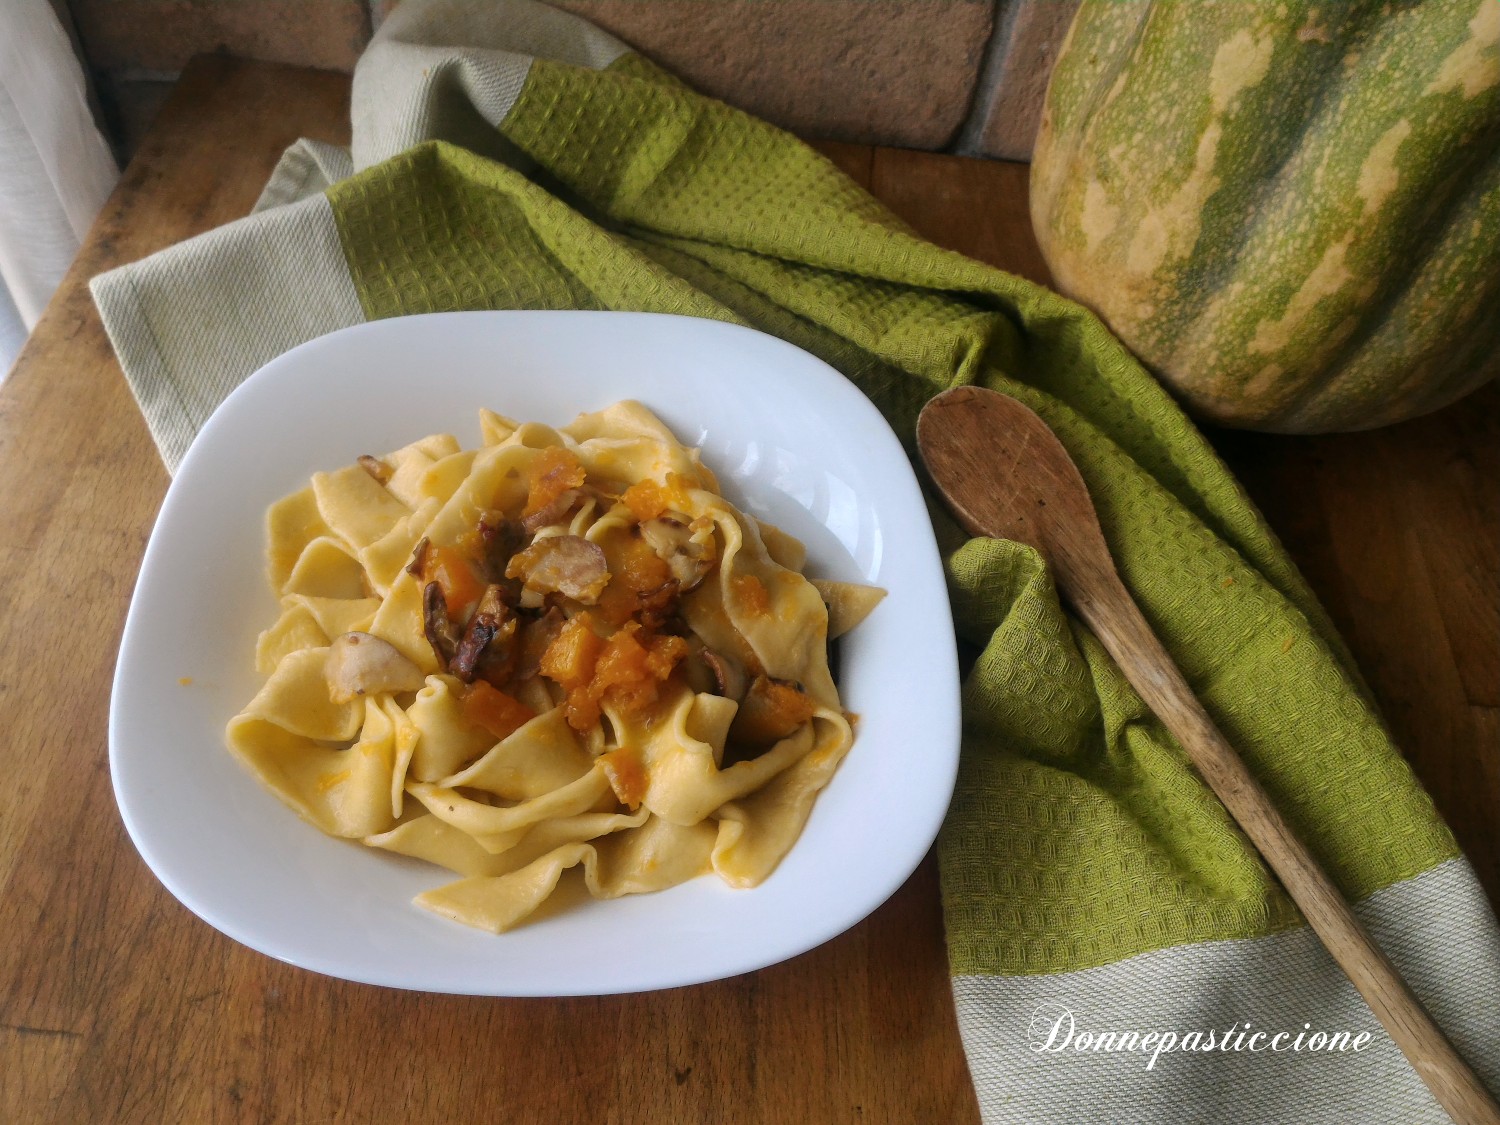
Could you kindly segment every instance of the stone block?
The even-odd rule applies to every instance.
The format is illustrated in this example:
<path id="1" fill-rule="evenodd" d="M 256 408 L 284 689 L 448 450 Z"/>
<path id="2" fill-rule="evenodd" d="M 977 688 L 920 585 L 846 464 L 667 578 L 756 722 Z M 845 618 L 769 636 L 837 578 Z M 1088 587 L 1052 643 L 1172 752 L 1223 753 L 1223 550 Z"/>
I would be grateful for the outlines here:
<path id="1" fill-rule="evenodd" d="M 96 70 L 176 72 L 193 54 L 222 51 L 238 56 L 326 69 L 351 70 L 370 35 L 370 14 L 365 0 L 70 0 L 70 5 L 87 60 Z"/>
<path id="2" fill-rule="evenodd" d="M 996 30 L 988 51 L 974 103 L 973 115 L 963 130 L 956 148 L 964 154 L 1030 161 L 1051 69 L 1080 0 L 1001 0 Z"/>
<path id="3" fill-rule="evenodd" d="M 605 28 L 698 89 L 806 136 L 1024 160 L 1029 159 L 1050 67 L 1079 0 L 551 0 Z M 371 32 L 398 0 L 69 0 L 86 55 L 95 70 L 131 74 L 176 72 L 193 53 L 222 50 L 240 56 L 339 70 L 351 70 Z"/>
<path id="4" fill-rule="evenodd" d="M 697 89 L 803 135 L 936 150 L 950 144 L 968 115 L 994 15 L 991 0 L 553 0 L 611 32 Z"/>

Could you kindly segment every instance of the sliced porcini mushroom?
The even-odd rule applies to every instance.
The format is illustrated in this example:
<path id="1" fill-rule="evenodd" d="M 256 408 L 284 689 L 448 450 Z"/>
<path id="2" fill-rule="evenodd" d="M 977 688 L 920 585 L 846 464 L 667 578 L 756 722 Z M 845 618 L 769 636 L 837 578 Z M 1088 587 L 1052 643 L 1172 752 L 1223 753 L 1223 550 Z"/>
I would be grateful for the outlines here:
<path id="1" fill-rule="evenodd" d="M 636 616 L 643 626 L 659 632 L 669 632 L 668 623 L 677 613 L 680 586 L 676 579 L 671 579 L 655 590 L 639 596 L 640 608 Z"/>
<path id="2" fill-rule="evenodd" d="M 534 594 L 558 593 L 587 605 L 596 604 L 610 578 L 605 554 L 598 545 L 579 536 L 559 535 L 539 539 L 512 557 L 506 569 L 506 577 L 522 579 L 526 592 Z M 522 606 L 528 605 L 523 593 Z"/>
<path id="3" fill-rule="evenodd" d="M 343 634 L 333 641 L 325 665 L 325 675 L 331 701 L 342 705 L 369 694 L 416 691 L 423 687 L 426 678 L 419 667 L 387 641 L 368 633 L 355 631 Z"/>
<path id="4" fill-rule="evenodd" d="M 887 591 L 878 587 L 824 579 L 810 579 L 811 583 L 828 608 L 828 638 L 832 640 L 843 635 L 859 625 L 884 598 Z"/>
<path id="5" fill-rule="evenodd" d="M 700 658 L 713 674 L 718 695 L 738 701 L 744 698 L 748 683 L 745 671 L 738 662 L 705 646 L 699 654 Z"/>
<path id="6" fill-rule="evenodd" d="M 690 523 L 674 514 L 665 515 L 643 521 L 639 525 L 641 535 L 656 554 L 666 562 L 681 592 L 687 592 L 698 586 L 712 569 L 716 560 L 711 521 L 694 521 Z"/>
<path id="7" fill-rule="evenodd" d="M 574 488 L 564 491 L 538 511 L 524 517 L 519 522 L 521 527 L 529 534 L 533 534 L 542 528 L 560 522 L 579 502 L 584 496 L 582 489 Z"/>
<path id="8" fill-rule="evenodd" d="M 392 470 L 382 461 L 370 455 L 360 455 L 357 459 L 357 463 L 375 480 L 382 485 L 387 484 L 392 475 Z"/>
<path id="9" fill-rule="evenodd" d="M 523 547 L 529 538 L 520 521 L 506 518 L 496 513 L 487 513 L 478 520 L 476 530 L 483 545 L 481 563 L 490 581 L 504 585 L 505 570 L 514 554 Z"/>
<path id="10" fill-rule="evenodd" d="M 424 633 L 440 666 L 445 670 L 449 667 L 463 636 L 448 615 L 446 601 L 441 585 L 434 580 L 424 586 L 423 599 Z"/>
<path id="11" fill-rule="evenodd" d="M 482 662 L 505 664 L 510 656 L 510 642 L 517 630 L 517 622 L 503 598 L 502 587 L 493 583 L 487 587 L 456 648 L 448 670 L 465 683 L 472 682 Z"/>
<path id="12" fill-rule="evenodd" d="M 419 581 L 423 578 L 427 555 L 430 545 L 428 537 L 423 536 L 414 547 L 411 558 L 405 568 L 406 573 Z"/>

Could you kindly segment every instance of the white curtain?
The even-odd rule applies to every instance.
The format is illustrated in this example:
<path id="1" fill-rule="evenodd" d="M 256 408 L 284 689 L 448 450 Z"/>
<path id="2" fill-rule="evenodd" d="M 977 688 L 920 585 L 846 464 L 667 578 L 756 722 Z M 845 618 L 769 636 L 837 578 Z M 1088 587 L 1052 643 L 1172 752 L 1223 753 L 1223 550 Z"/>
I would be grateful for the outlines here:
<path id="1" fill-rule="evenodd" d="M 77 252 L 83 238 L 118 176 L 114 161 L 93 120 L 87 100 L 83 72 L 70 40 L 48 0 L 0 0 L 0 380 L 8 372 L 17 352 Z"/>

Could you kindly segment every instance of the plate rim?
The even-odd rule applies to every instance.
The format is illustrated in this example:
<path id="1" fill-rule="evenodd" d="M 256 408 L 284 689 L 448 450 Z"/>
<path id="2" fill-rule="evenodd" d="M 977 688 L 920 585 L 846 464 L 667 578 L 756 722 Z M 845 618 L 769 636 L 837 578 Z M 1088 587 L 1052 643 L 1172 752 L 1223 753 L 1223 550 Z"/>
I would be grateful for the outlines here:
<path id="1" fill-rule="evenodd" d="M 865 920 L 909 879 L 936 838 L 956 785 L 962 720 L 955 634 L 942 561 L 914 468 L 896 436 L 873 403 L 851 382 L 821 359 L 776 336 L 736 323 L 673 314 L 587 310 L 481 310 L 422 314 L 360 323 L 314 338 L 274 357 L 234 388 L 196 434 L 163 499 L 142 558 L 121 636 L 111 690 L 109 714 L 109 765 L 115 802 L 133 845 L 158 881 L 189 911 L 232 940 L 274 958 L 337 979 L 433 993 L 502 996 L 603 995 L 638 992 L 706 983 L 769 967 L 814 949 Z M 938 779 L 943 796 L 910 839 L 922 839 L 901 870 L 887 873 L 884 890 L 853 917 L 838 915 L 817 926 L 800 926 L 798 938 L 780 943 L 757 963 L 650 979 L 623 979 L 617 987 L 543 988 L 535 990 L 476 979 L 471 987 L 435 986 L 382 973 L 345 971 L 290 952 L 228 923 L 201 899 L 199 891 L 183 885 L 169 856 L 163 856 L 152 833 L 133 816 L 136 797 L 126 789 L 129 732 L 125 709 L 144 628 L 138 618 L 150 610 L 141 592 L 152 592 L 157 556 L 168 547 L 158 532 L 172 527 L 173 513 L 199 472 L 198 463 L 210 458 L 221 429 L 265 386 L 284 376 L 280 373 L 346 344 L 351 337 L 375 336 L 388 332 L 415 332 L 456 320 L 491 320 L 502 333 L 507 321 L 592 321 L 599 325 L 654 322 L 670 331 L 673 324 L 698 332 L 756 337 L 756 345 L 795 354 L 806 371 L 798 373 L 821 383 L 820 392 L 849 402 L 877 423 L 899 456 L 899 465 L 920 509 L 920 519 L 912 521 L 922 541 L 902 543 L 901 550 L 927 556 L 919 565 L 935 580 L 933 591 L 942 609 L 937 661 L 934 679 L 946 689 L 948 701 L 932 701 L 933 743 L 952 747 L 942 760 L 945 776 Z M 220 729 L 215 748 L 229 758 Z M 471 413 L 501 404 L 474 402 Z M 483 934 L 486 941 L 503 943 L 506 935 Z M 603 403 L 584 403 L 583 410 L 599 409 Z M 235 764 L 258 789 L 261 784 Z"/>

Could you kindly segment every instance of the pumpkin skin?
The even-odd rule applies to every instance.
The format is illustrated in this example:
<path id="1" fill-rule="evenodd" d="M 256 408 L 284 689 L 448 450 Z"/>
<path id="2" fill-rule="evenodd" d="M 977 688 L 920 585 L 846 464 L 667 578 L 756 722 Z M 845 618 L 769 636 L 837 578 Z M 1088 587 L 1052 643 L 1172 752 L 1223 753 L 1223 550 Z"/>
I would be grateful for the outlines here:
<path id="1" fill-rule="evenodd" d="M 1365 429 L 1438 409 L 1500 373 L 1500 0 L 1406 0 L 1340 3 L 1083 0 L 1052 73 L 1031 172 L 1033 228 L 1060 290 L 1094 309 L 1195 414 L 1221 425 L 1293 433 Z"/>

